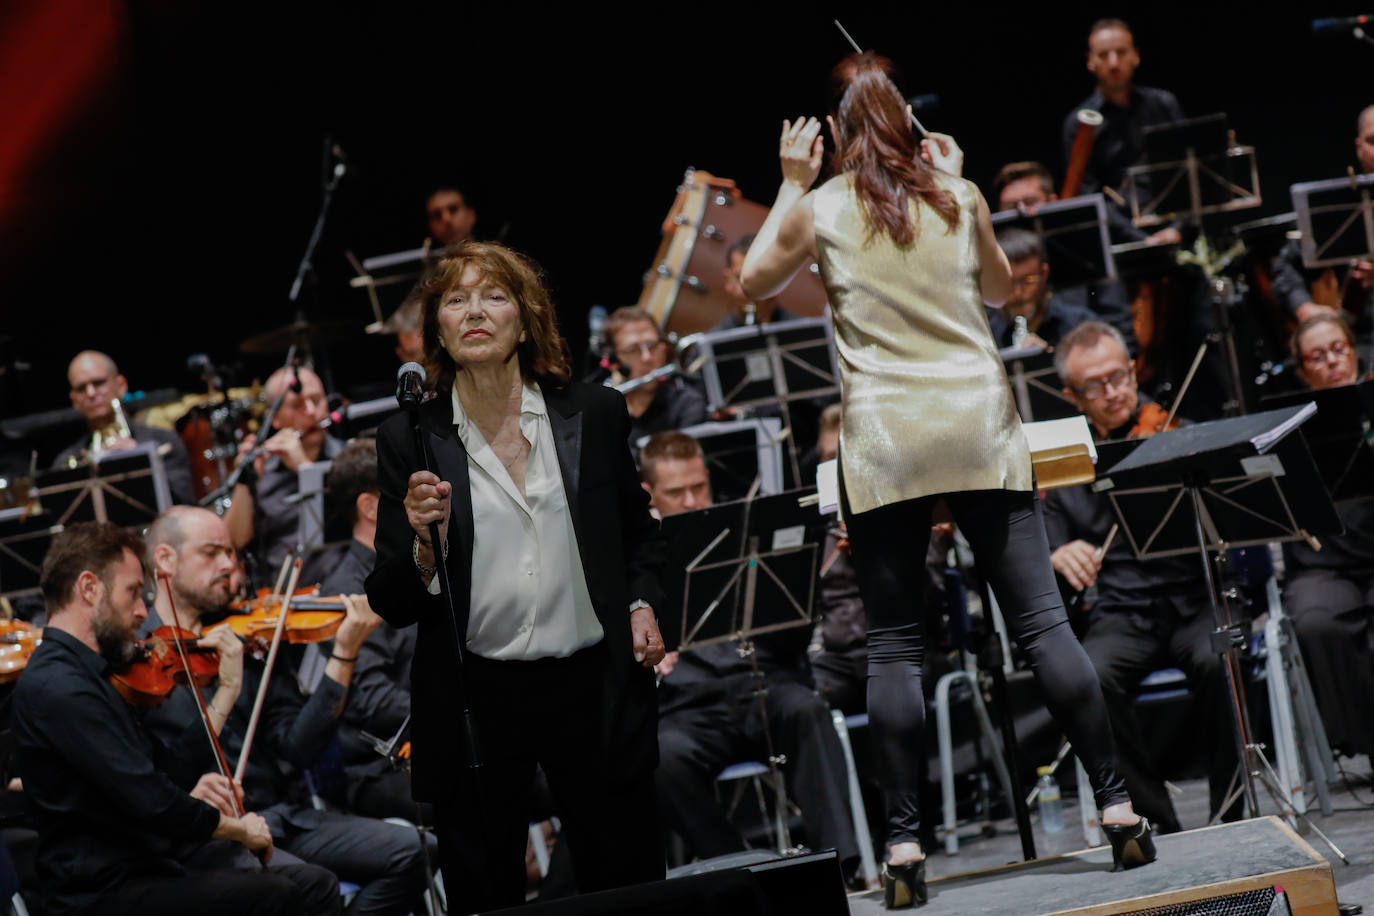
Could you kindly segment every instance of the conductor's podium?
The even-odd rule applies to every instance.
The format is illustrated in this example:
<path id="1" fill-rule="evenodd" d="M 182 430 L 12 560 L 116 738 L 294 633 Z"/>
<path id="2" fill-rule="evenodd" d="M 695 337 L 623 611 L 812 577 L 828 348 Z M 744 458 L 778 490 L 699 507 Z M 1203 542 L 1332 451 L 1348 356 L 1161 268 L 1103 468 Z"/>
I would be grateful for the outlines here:
<path id="1" fill-rule="evenodd" d="M 1282 886 L 1295 916 L 1336 916 L 1336 897 L 1330 864 L 1281 820 L 1271 816 L 1155 837 L 1159 858 L 1152 864 L 1121 873 L 1110 873 L 1111 853 L 1109 846 L 931 880 L 929 903 L 919 911 L 920 916 L 967 914 L 1021 916 L 1108 916 L 1112 914 L 1146 914 L 1158 916 L 1225 912 L 1234 916 L 1268 916 L 1273 886 Z M 850 896 L 851 914 L 884 914 L 881 890 Z M 938 869 L 950 860 L 934 855 L 929 865 Z"/>

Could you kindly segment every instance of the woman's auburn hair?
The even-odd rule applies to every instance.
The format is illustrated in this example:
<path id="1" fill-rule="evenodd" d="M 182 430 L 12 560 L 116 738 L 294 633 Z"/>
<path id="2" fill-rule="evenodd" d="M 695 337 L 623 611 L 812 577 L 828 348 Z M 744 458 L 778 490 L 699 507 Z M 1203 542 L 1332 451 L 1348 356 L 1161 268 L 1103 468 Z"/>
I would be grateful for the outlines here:
<path id="1" fill-rule="evenodd" d="M 481 280 L 504 290 L 517 304 L 526 339 L 517 345 L 516 352 L 523 378 L 556 387 L 564 386 L 572 376 L 568 346 L 558 329 L 555 309 L 538 265 L 525 256 L 497 243 L 467 241 L 438 263 L 421 288 L 423 348 L 427 379 L 435 391 L 443 392 L 452 386 L 458 370 L 456 363 L 439 341 L 439 311 L 446 296 L 457 285 L 470 265 L 476 269 Z"/>
<path id="2" fill-rule="evenodd" d="M 831 71 L 836 148 L 831 160 L 834 174 L 851 173 L 853 187 L 869 230 L 866 242 L 883 231 L 900 247 L 907 247 L 916 240 L 920 210 L 909 207 L 913 198 L 923 201 L 943 217 L 948 232 L 958 224 L 960 208 L 953 192 L 939 185 L 934 169 L 920 158 L 918 142 L 904 101 L 893 80 L 894 68 L 890 60 L 869 51 L 848 56 Z"/>

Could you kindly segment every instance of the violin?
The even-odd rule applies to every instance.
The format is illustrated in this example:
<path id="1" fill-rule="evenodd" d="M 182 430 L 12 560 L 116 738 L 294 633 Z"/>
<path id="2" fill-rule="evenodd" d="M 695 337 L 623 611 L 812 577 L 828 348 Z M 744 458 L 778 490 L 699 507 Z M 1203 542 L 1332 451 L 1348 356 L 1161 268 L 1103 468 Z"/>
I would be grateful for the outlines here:
<path id="1" fill-rule="evenodd" d="M 1165 409 L 1156 402 L 1147 402 L 1141 406 L 1136 424 L 1131 427 L 1127 434 L 1127 439 L 1137 439 L 1148 438 L 1158 432 L 1176 429 L 1179 425 L 1178 420 L 1172 416 L 1172 412 Z"/>
<path id="2" fill-rule="evenodd" d="M 191 631 L 170 626 L 156 628 L 138 644 L 135 658 L 128 664 L 109 676 L 111 683 L 130 704 L 144 708 L 154 708 L 162 703 L 178 685 L 193 683 L 199 688 L 207 686 L 218 676 L 219 654 L 214 650 L 200 645 L 199 638 Z M 185 650 L 188 664 L 184 666 L 174 644 L 178 635 Z"/>
<path id="3" fill-rule="evenodd" d="M 0 683 L 8 683 L 18 679 L 23 672 L 32 653 L 42 641 L 42 629 L 20 620 L 5 619 L 0 621 Z"/>
<path id="4" fill-rule="evenodd" d="M 292 593 L 282 638 L 291 643 L 301 644 L 320 642 L 331 639 L 335 636 L 345 616 L 342 596 L 319 596 L 317 586 Z M 230 604 L 231 615 L 207 628 L 228 626 L 240 637 L 254 639 L 268 637 L 277 626 L 283 601 L 281 596 L 264 589 L 255 598 Z"/>

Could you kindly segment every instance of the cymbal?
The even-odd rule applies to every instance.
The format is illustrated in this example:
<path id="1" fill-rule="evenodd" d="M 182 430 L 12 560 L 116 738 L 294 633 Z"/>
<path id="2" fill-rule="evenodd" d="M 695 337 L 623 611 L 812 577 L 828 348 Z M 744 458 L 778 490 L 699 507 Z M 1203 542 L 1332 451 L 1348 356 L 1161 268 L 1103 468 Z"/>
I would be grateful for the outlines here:
<path id="1" fill-rule="evenodd" d="M 284 352 L 292 345 L 302 346 L 332 342 L 349 338 L 358 333 L 359 327 L 355 321 L 331 319 L 312 321 L 296 321 L 262 333 L 244 340 L 239 344 L 239 351 L 252 354 Z"/>

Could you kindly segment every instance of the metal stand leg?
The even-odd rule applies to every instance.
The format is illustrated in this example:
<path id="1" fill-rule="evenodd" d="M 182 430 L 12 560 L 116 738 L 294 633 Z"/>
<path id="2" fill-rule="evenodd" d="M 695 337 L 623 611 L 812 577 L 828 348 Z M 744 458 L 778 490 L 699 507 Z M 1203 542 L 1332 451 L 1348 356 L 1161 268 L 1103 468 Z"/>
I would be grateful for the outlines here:
<path id="1" fill-rule="evenodd" d="M 954 684 L 964 682 L 969 686 L 971 702 L 978 722 L 982 738 L 992 750 L 991 758 L 998 779 L 1009 801 L 1014 798 L 1012 782 L 1004 758 L 1002 744 L 987 712 L 975 673 L 967 671 L 955 671 L 943 675 L 937 683 L 935 698 L 943 810 L 943 823 L 937 831 L 937 837 L 942 838 L 947 855 L 957 855 L 959 846 L 953 760 L 952 735 L 949 693 Z"/>
<path id="2" fill-rule="evenodd" d="M 839 710 L 832 710 L 832 721 L 841 745 L 845 761 L 850 803 L 856 839 L 860 854 L 862 873 L 869 884 L 876 882 L 878 878 L 872 839 L 863 802 L 861 789 L 854 762 L 850 737 L 844 714 Z"/>

